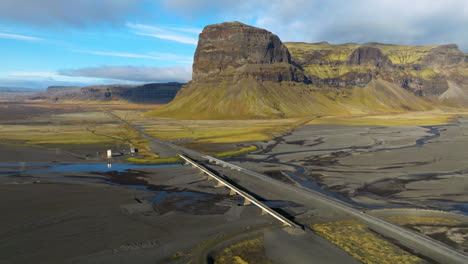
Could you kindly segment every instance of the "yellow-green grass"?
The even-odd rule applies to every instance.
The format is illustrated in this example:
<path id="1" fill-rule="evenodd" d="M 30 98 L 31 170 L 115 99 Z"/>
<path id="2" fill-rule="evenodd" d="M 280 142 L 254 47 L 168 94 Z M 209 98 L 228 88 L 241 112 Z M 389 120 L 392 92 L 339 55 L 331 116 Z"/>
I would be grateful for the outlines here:
<path id="1" fill-rule="evenodd" d="M 368 66 L 350 65 L 345 64 L 335 65 L 325 64 L 321 65 L 315 64 L 311 64 L 313 65 L 308 65 L 303 67 L 308 75 L 313 75 L 318 77 L 322 79 L 329 78 L 336 78 L 350 72 L 363 73 L 369 72 L 368 71 L 373 68 Z"/>
<path id="2" fill-rule="evenodd" d="M 228 157 L 237 155 L 241 155 L 246 154 L 250 152 L 252 152 L 258 149 L 257 146 L 253 145 L 251 146 L 242 148 L 238 150 L 229 151 L 220 153 L 217 153 L 216 156 L 221 158 L 224 157 Z"/>
<path id="3" fill-rule="evenodd" d="M 416 46 L 394 45 L 376 45 L 376 47 L 380 49 L 384 55 L 388 56 L 392 63 L 401 65 L 404 64 L 420 63 L 429 53 L 432 49 L 437 47 L 436 45 L 430 46 Z"/>
<path id="4" fill-rule="evenodd" d="M 100 110 L 104 109 L 109 110 L 144 110 L 157 109 L 162 107 L 162 105 L 133 104 L 131 103 L 111 104 L 107 104 L 102 102 L 96 103 L 91 102 L 87 102 L 85 107 L 81 107 L 82 103 L 81 102 L 61 103 L 39 102 L 34 101 L 29 103 L 25 102 L 19 103 L 18 105 L 29 107 L 35 107 L 51 109 L 60 109 L 64 110 L 71 109 L 77 109 L 75 110 L 85 109 L 86 111 L 93 110 Z"/>
<path id="5" fill-rule="evenodd" d="M 290 130 L 307 121 L 309 119 L 299 118 L 283 119 L 261 120 L 186 120 L 164 119 L 157 119 L 143 117 L 128 120 L 145 128 L 144 132 L 163 140 L 191 139 L 198 143 L 231 143 L 255 141 L 261 141 L 271 139 L 273 136 L 285 133 Z"/>
<path id="6" fill-rule="evenodd" d="M 215 256 L 214 261 L 215 264 L 270 264 L 273 262 L 265 256 L 265 252 L 263 235 L 254 239 L 246 240 L 223 249 L 220 253 Z"/>
<path id="7" fill-rule="evenodd" d="M 355 258 L 365 264 L 372 264 L 376 263 L 383 264 L 414 264 L 425 263 L 427 262 L 418 257 L 407 252 L 386 240 L 370 230 L 364 225 L 355 220 L 344 220 L 340 221 L 312 225 L 312 228 L 321 236 L 330 241 L 347 252 Z"/>
<path id="8" fill-rule="evenodd" d="M 2 125 L 0 129 L 0 138 L 8 140 L 23 141 L 29 145 L 61 144 L 106 144 L 115 142 L 115 139 L 106 136 L 96 135 L 88 131 L 84 127 L 77 125 L 6 125 Z M 104 131 L 108 131 L 109 128 L 104 125 L 102 126 L 105 127 Z"/>
<path id="9" fill-rule="evenodd" d="M 181 159 L 176 157 L 172 158 L 140 158 L 132 157 L 127 159 L 128 162 L 146 164 L 165 164 L 180 163 L 181 161 Z"/>
<path id="10" fill-rule="evenodd" d="M 307 124 L 331 124 L 351 126 L 425 126 L 449 124 L 454 121 L 455 115 L 453 114 L 441 114 L 430 111 L 428 112 L 415 112 L 394 114 L 378 115 L 354 116 L 335 116 L 318 118 L 311 121 Z"/>
<path id="11" fill-rule="evenodd" d="M 311 75 L 316 76 L 322 79 L 331 78 L 337 78 L 342 76 L 348 73 L 367 73 L 373 70 L 376 70 L 375 66 L 369 65 L 362 66 L 362 65 L 336 64 L 321 64 L 323 65 L 315 64 L 311 64 L 303 66 L 303 67 L 307 75 Z M 399 72 L 402 76 L 409 74 L 415 77 L 421 78 L 426 80 L 437 77 L 438 75 L 434 70 L 426 68 L 419 70 L 407 69 L 404 71 Z M 397 74 L 396 72 L 392 72 L 393 75 Z"/>
<path id="12" fill-rule="evenodd" d="M 83 112 L 80 107 L 75 107 L 66 106 L 57 109 L 77 110 L 72 112 L 33 117 L 23 121 L 19 124 L 5 124 L 0 126 L 0 137 L 3 142 L 15 142 L 15 146 L 28 146 L 50 148 L 75 148 L 81 145 L 91 145 L 100 146 L 119 145 L 123 144 L 139 148 L 140 154 L 145 158 L 157 158 L 157 155 L 150 152 L 147 146 L 147 141 L 142 138 L 139 133 L 120 123 L 110 116 L 101 111 L 87 111 Z M 56 105 L 49 106 L 55 109 Z M 50 107 L 45 105 L 41 107 Z"/>
<path id="13" fill-rule="evenodd" d="M 388 44 L 370 43 L 361 45 L 353 43 L 340 44 L 336 45 L 324 42 L 318 43 L 301 43 L 287 42 L 286 45 L 290 51 L 293 57 L 303 58 L 307 54 L 313 54 L 314 52 L 318 52 L 323 56 L 322 59 L 325 63 L 344 62 L 348 60 L 352 52 L 359 47 L 366 46 L 378 48 L 384 55 L 388 56 L 392 63 L 400 65 L 407 64 L 420 63 L 429 53 L 432 49 L 438 47 L 437 45 L 427 46 L 390 45 Z"/>
<path id="14" fill-rule="evenodd" d="M 191 131 L 183 128 L 179 129 L 173 129 L 163 130 L 148 128 L 144 131 L 149 134 L 152 134 L 161 139 L 166 140 L 173 140 L 182 138 L 189 139 L 197 139 L 198 142 L 213 143 L 228 143 L 243 142 L 265 140 L 269 140 L 268 129 L 257 128 L 253 127 L 238 128 L 232 127 L 218 127 L 214 126 L 212 127 L 205 127 L 195 128 Z"/>
<path id="15" fill-rule="evenodd" d="M 243 83 L 229 84 L 210 87 L 205 87 L 195 83 L 193 87 L 188 88 L 187 92 L 182 91 L 167 107 L 147 113 L 148 117 L 207 120 L 220 119 L 250 119 L 260 116 L 265 119 L 283 117 L 295 118 L 302 117 L 311 118 L 319 116 L 327 116 L 338 115 L 343 116 L 361 114 L 393 113 L 411 111 L 417 111 L 433 109 L 434 105 L 403 88 L 396 84 L 380 79 L 373 80 L 364 87 L 357 86 L 338 89 L 331 87 L 315 87 L 314 85 L 296 84 L 284 82 L 279 83 L 260 83 L 253 80 L 243 79 L 242 82 L 246 82 L 245 87 Z M 238 134 L 242 134 L 242 131 L 234 131 Z"/>
<path id="16" fill-rule="evenodd" d="M 252 78 L 243 78 L 235 82 L 230 79 L 216 81 L 206 84 L 196 82 L 180 91 L 175 99 L 163 108 L 149 112 L 147 117 L 201 120 L 236 120 L 294 118 L 315 115 L 324 115 L 331 112 L 336 113 L 344 112 L 328 97 L 318 92 L 314 92 L 315 86 L 294 82 L 275 82 L 269 81 L 261 82 Z"/>
<path id="17" fill-rule="evenodd" d="M 438 216 L 382 216 L 383 219 L 392 223 L 399 225 L 427 225 L 450 226 L 454 226 L 459 225 L 464 223 L 459 220 L 453 218 Z"/>
<path id="18" fill-rule="evenodd" d="M 317 43 L 311 43 L 289 42 L 284 43 L 288 48 L 292 56 L 301 58 L 308 54 L 311 54 L 315 52 L 319 52 L 323 55 L 322 59 L 324 62 L 345 61 L 349 58 L 354 49 L 358 48 L 361 45 L 357 44 L 351 43 L 336 45 L 325 42 Z"/>

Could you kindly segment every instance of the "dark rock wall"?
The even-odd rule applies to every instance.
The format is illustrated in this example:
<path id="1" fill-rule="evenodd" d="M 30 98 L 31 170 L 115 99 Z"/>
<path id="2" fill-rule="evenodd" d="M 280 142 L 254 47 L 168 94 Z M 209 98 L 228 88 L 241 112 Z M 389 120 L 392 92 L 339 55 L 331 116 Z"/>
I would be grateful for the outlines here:
<path id="1" fill-rule="evenodd" d="M 301 81 L 305 78 L 301 71 L 298 71 L 295 66 L 291 64 L 291 57 L 287 48 L 277 36 L 266 30 L 246 25 L 239 22 L 228 22 L 206 26 L 200 35 L 198 45 L 194 56 L 193 73 L 193 81 L 202 81 L 207 78 L 223 74 L 225 79 L 228 75 L 240 77 L 247 76 L 253 77 L 258 80 L 285 81 Z"/>

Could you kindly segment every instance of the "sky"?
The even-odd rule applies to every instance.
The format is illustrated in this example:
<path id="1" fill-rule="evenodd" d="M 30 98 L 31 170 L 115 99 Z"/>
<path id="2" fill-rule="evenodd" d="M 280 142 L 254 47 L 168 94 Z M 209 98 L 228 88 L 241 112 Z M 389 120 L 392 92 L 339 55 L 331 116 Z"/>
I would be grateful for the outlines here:
<path id="1" fill-rule="evenodd" d="M 375 42 L 415 45 L 458 44 L 461 50 L 468 53 L 468 0 L 256 0 L 242 1 L 220 0 L 41 0 L 0 0 L 0 56 L 3 62 L 0 68 L 0 87 L 21 87 L 43 89 L 53 85 L 76 85 L 80 86 L 113 83 L 134 84 L 171 81 L 186 82 L 191 79 L 191 67 L 199 34 L 206 25 L 228 21 L 238 21 L 266 29 L 278 35 L 283 41 L 328 42 L 336 44 L 350 42 L 360 43 Z"/>

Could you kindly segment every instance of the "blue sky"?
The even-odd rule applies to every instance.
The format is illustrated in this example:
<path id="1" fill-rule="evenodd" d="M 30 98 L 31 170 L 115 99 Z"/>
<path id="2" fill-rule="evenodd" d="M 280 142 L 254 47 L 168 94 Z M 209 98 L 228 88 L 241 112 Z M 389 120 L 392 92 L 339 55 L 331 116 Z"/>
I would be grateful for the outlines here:
<path id="1" fill-rule="evenodd" d="M 249 1 L 207 0 L 80 0 L 1 0 L 0 5 L 0 55 L 3 62 L 0 68 L 0 86 L 42 88 L 52 85 L 84 85 L 118 83 L 138 83 L 174 81 L 185 82 L 191 79 L 191 66 L 199 32 L 208 24 L 234 20 L 264 28 L 280 36 L 283 41 L 329 42 L 334 43 L 352 42 L 363 43 L 371 41 L 420 45 L 457 43 L 463 51 L 468 52 L 468 0 L 414 0 L 410 2 L 401 0 L 337 0 L 333 1 L 319 0 L 253 0 Z"/>

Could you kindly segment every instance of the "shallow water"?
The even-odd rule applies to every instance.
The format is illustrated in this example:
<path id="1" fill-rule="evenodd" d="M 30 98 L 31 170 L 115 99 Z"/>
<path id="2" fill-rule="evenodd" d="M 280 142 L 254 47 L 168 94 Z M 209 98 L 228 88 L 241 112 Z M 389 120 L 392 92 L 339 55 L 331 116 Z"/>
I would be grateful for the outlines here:
<path id="1" fill-rule="evenodd" d="M 0 176 L 6 176 L 16 174 L 25 174 L 48 173 L 80 172 L 108 172 L 113 171 L 122 172 L 131 169 L 153 168 L 156 167 L 174 167 L 181 166 L 181 164 L 146 165 L 126 164 L 72 164 L 50 163 L 0 163 Z"/>
<path id="2" fill-rule="evenodd" d="M 152 165 L 115 164 L 111 164 L 111 167 L 107 164 L 62 164 L 50 163 L 44 164 L 36 163 L 32 164 L 10 163 L 0 163 L 0 176 L 5 176 L 21 174 L 52 173 L 77 172 L 123 172 L 134 169 L 161 167 L 177 167 L 182 165 L 180 164 Z M 54 177 L 40 178 L 46 180 L 57 180 L 61 181 L 65 180 L 86 181 L 99 182 L 111 185 L 134 189 L 144 190 L 151 193 L 156 194 L 156 196 L 149 197 L 145 199 L 155 204 L 159 204 L 169 197 L 179 197 L 186 198 L 187 202 L 194 203 L 203 200 L 209 199 L 215 196 L 210 194 L 187 191 L 182 191 L 172 190 L 170 191 L 150 189 L 150 186 L 142 185 L 132 185 L 116 183 L 108 179 L 88 177 L 75 177 L 70 176 L 66 177 Z"/>

